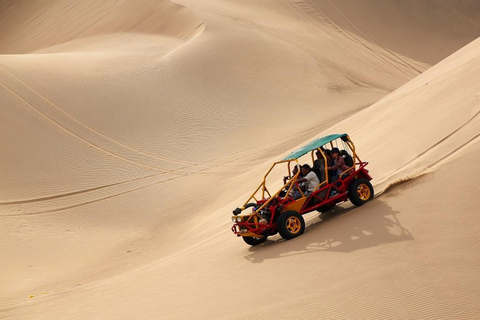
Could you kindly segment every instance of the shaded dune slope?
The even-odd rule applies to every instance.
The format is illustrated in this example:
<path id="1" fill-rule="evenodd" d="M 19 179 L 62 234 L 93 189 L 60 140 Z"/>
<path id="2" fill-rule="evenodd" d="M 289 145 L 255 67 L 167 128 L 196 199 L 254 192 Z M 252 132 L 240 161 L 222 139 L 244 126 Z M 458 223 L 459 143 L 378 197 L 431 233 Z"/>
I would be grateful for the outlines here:
<path id="1" fill-rule="evenodd" d="M 352 33 L 370 42 L 375 43 L 399 55 L 406 56 L 433 65 L 454 52 L 466 44 L 476 39 L 480 33 L 479 10 L 478 2 L 474 0 L 465 0 L 453 2 L 402 0 L 364 0 L 360 1 L 352 0 L 307 0 L 295 2 L 300 4 L 321 7 L 325 15 L 341 26 L 344 31 Z"/>
<path id="2" fill-rule="evenodd" d="M 11 1 L 5 0 L 0 2 L 0 53 L 5 54 L 30 53 L 42 50 L 52 51 L 49 47 L 55 46 L 58 51 L 59 45 L 70 41 L 114 34 L 135 33 L 161 35 L 181 39 L 189 36 L 196 29 L 202 25 L 201 21 L 187 9 L 171 2 L 162 0 L 122 1 L 115 0 L 99 1 L 88 0 L 77 1 L 73 0 L 37 1 Z"/>

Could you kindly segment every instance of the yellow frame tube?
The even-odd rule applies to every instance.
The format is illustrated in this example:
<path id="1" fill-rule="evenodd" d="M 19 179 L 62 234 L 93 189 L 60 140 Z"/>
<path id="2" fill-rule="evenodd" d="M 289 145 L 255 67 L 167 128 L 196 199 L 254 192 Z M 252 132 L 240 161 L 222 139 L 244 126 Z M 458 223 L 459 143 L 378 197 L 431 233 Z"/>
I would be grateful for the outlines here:
<path id="1" fill-rule="evenodd" d="M 290 162 L 295 161 L 299 166 L 298 159 L 292 159 L 290 160 L 284 160 L 275 162 L 270 168 L 265 175 L 262 182 L 244 204 L 244 206 L 240 209 L 244 210 L 246 205 L 248 204 L 251 199 L 255 199 L 258 203 L 258 201 L 255 196 L 255 195 L 263 185 L 262 196 L 263 199 L 266 191 L 270 197 L 264 204 L 257 209 L 257 211 L 262 209 L 268 205 L 271 200 L 275 198 L 284 188 L 290 184 L 289 188 L 287 191 L 287 195 L 291 190 L 300 173 L 300 169 L 296 175 L 282 187 L 272 196 L 266 187 L 266 178 L 276 165 L 288 162 L 289 174 L 291 174 L 290 169 Z M 302 194 L 304 197 L 303 193 Z"/>

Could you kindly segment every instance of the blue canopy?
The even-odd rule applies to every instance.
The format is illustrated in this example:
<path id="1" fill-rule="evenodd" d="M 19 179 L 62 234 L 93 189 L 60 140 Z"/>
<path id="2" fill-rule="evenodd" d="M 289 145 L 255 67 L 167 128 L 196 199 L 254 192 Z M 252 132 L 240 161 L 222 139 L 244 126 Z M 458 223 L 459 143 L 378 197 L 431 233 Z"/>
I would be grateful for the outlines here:
<path id="1" fill-rule="evenodd" d="M 316 139 L 299 149 L 293 152 L 283 159 L 284 160 L 292 160 L 297 159 L 309 152 L 318 148 L 330 142 L 339 138 L 342 138 L 347 136 L 347 134 L 343 133 L 345 134 L 334 134 L 326 136 Z"/>

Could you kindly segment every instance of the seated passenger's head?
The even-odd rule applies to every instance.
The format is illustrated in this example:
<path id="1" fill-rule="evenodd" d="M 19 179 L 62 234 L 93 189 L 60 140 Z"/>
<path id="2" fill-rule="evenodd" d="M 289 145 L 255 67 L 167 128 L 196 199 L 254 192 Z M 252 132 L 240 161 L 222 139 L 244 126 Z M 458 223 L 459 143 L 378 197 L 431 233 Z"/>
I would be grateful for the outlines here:
<path id="1" fill-rule="evenodd" d="M 339 149 L 337 148 L 333 148 L 331 151 L 332 158 L 336 159 L 339 153 Z"/>
<path id="2" fill-rule="evenodd" d="M 311 168 L 308 164 L 304 164 L 302 167 L 302 172 L 304 175 L 308 174 L 309 171 L 310 173 Z"/>

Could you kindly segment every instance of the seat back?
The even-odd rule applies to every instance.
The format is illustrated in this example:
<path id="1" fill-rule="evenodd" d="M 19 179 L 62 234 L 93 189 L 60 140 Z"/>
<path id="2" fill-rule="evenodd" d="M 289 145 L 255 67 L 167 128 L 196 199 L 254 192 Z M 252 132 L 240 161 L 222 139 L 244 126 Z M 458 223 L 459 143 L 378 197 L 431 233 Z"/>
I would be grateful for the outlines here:
<path id="1" fill-rule="evenodd" d="M 340 152 L 343 158 L 344 158 L 345 164 L 346 166 L 351 167 L 354 165 L 352 156 L 350 156 L 346 150 L 341 150 Z"/>

